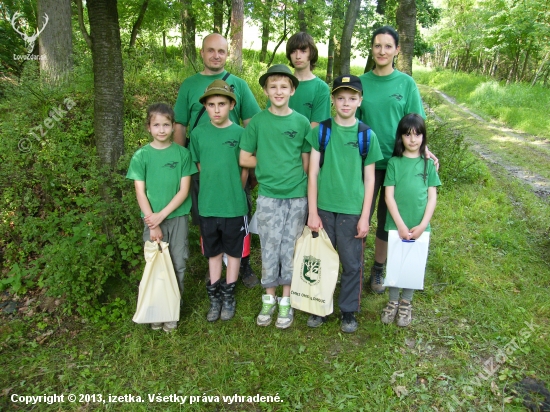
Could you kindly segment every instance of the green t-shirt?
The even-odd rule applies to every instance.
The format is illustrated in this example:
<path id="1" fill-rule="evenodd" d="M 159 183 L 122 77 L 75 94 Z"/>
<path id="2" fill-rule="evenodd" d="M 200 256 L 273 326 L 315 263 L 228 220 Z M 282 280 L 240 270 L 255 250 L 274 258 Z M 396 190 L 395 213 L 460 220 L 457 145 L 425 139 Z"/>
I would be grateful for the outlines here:
<path id="1" fill-rule="evenodd" d="M 403 157 L 393 157 L 389 160 L 384 182 L 384 186 L 394 186 L 394 198 L 398 207 L 399 214 L 409 229 L 415 227 L 422 221 L 428 200 L 428 188 L 441 185 L 433 160 L 428 160 L 426 181 L 424 178 L 424 157 L 413 158 Z M 398 230 L 396 225 L 388 210 L 385 227 L 385 230 Z M 428 225 L 426 231 L 430 231 L 430 225 Z"/>
<path id="2" fill-rule="evenodd" d="M 190 133 L 199 113 L 204 106 L 198 100 L 204 93 L 207 87 L 215 80 L 222 79 L 227 72 L 225 71 L 216 75 L 205 75 L 198 73 L 186 79 L 182 84 L 180 88 L 174 109 L 176 122 L 188 127 Z M 225 81 L 230 85 L 234 86 L 234 92 L 236 96 L 236 104 L 234 108 L 230 113 L 229 117 L 233 123 L 240 124 L 241 120 L 245 120 L 253 117 L 260 109 L 247 83 L 243 80 L 233 75 L 230 75 Z M 210 122 L 208 114 L 204 112 L 196 126 Z"/>
<path id="3" fill-rule="evenodd" d="M 191 134 L 190 147 L 192 159 L 201 166 L 201 181 L 198 199 L 199 215 L 206 217 L 237 217 L 246 215 L 248 211 L 246 196 L 242 186 L 241 177 L 241 169 L 239 165 L 239 143 L 244 129 L 234 123 L 227 127 L 223 128 L 216 127 L 210 123 L 197 126 Z"/>
<path id="4" fill-rule="evenodd" d="M 256 154 L 257 159 L 256 176 L 260 185 L 258 194 L 268 197 L 284 199 L 303 197 L 307 196 L 307 176 L 303 168 L 302 153 L 308 153 L 312 150 L 305 138 L 311 129 L 309 121 L 302 115 L 293 110 L 291 114 L 284 116 L 276 116 L 267 109 L 254 116 L 247 126 L 241 139 L 240 148 L 247 152 Z"/>
<path id="5" fill-rule="evenodd" d="M 381 153 L 376 134 L 371 129 L 371 136 L 369 150 L 362 167 L 361 163 L 362 159 L 358 146 L 358 122 L 353 126 L 340 126 L 332 119 L 330 140 L 325 150 L 324 162 L 319 172 L 317 185 L 318 189 L 318 208 L 324 210 L 336 213 L 355 215 L 361 215 L 364 198 L 364 184 L 362 171 L 363 167 L 382 159 Z M 319 126 L 315 126 L 308 135 L 307 140 L 315 150 L 319 151 Z"/>
<path id="6" fill-rule="evenodd" d="M 132 180 L 145 182 L 145 190 L 147 198 L 154 213 L 160 212 L 174 197 L 179 191 L 182 177 L 189 176 L 197 172 L 197 168 L 191 159 L 190 152 L 186 149 L 177 144 L 173 143 L 165 149 L 155 149 L 149 144 L 139 149 L 132 157 L 126 177 Z M 183 203 L 168 216 L 167 219 L 185 215 L 189 213 L 191 206 L 191 196 L 188 196 Z"/>
<path id="7" fill-rule="evenodd" d="M 331 108 L 330 91 L 329 87 L 324 81 L 317 77 L 313 79 L 304 81 L 300 81 L 299 86 L 295 91 L 294 95 L 290 97 L 289 104 L 290 108 L 303 115 L 311 122 L 320 122 L 329 118 L 331 114 Z M 268 101 L 267 107 L 270 107 L 270 101 Z"/>
<path id="8" fill-rule="evenodd" d="M 377 134 L 384 159 L 376 163 L 376 169 L 386 169 L 388 160 L 392 157 L 395 143 L 395 135 L 398 123 L 406 114 L 416 113 L 426 118 L 421 98 L 414 80 L 409 76 L 395 69 L 389 76 L 377 76 L 371 71 L 360 76 L 363 89 L 363 100 L 360 108 L 357 113 L 357 117 L 371 127 Z"/>

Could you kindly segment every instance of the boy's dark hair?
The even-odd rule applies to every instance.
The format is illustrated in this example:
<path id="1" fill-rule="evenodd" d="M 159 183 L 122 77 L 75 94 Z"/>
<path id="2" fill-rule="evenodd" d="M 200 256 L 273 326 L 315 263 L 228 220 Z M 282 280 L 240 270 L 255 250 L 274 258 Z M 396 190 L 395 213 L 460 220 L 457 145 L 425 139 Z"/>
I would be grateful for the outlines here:
<path id="1" fill-rule="evenodd" d="M 398 157 L 402 157 L 405 149 L 403 142 L 402 135 L 406 134 L 410 132 L 414 132 L 423 136 L 421 144 L 419 148 L 420 155 L 424 160 L 424 171 L 423 175 L 424 181 L 426 181 L 427 175 L 427 167 L 428 159 L 425 155 L 425 152 L 427 144 L 427 132 L 424 119 L 419 115 L 415 113 L 411 113 L 404 116 L 400 121 L 397 127 L 396 134 L 396 139 L 393 154 L 391 155 Z"/>
<path id="2" fill-rule="evenodd" d="M 170 106 L 165 103 L 156 103 L 150 105 L 147 109 L 146 125 L 150 125 L 151 118 L 156 114 L 160 114 L 166 116 L 174 124 L 175 114 L 173 110 Z"/>
<path id="3" fill-rule="evenodd" d="M 294 68 L 290 56 L 294 51 L 299 49 L 303 51 L 309 48 L 310 54 L 309 58 L 310 60 L 310 68 L 312 71 L 315 67 L 318 59 L 318 51 L 314 41 L 311 35 L 305 32 L 298 32 L 289 38 L 287 42 L 286 49 L 286 56 L 289 62 L 290 62 L 290 66 Z"/>

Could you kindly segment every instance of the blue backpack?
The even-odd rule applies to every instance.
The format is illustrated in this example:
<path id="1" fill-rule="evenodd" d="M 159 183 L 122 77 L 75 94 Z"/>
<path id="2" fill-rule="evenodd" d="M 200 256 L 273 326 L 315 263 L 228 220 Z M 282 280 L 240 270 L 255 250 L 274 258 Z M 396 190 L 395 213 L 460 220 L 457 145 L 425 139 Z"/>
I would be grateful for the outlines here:
<path id="1" fill-rule="evenodd" d="M 324 155 L 331 136 L 331 129 L 332 117 L 319 123 L 319 132 L 318 136 L 320 157 L 319 167 L 322 168 L 324 161 Z M 363 165 L 369 151 L 371 134 L 371 128 L 363 122 L 359 121 L 358 130 L 358 144 L 359 152 L 361 156 Z M 362 173 L 364 172 L 364 168 L 362 166 Z"/>

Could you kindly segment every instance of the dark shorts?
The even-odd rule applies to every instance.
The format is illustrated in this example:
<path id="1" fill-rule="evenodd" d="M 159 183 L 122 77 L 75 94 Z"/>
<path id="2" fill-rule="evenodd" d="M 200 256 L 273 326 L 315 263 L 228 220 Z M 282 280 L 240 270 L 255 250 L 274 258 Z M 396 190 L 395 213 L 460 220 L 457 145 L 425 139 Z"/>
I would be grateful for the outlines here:
<path id="1" fill-rule="evenodd" d="M 215 257 L 224 252 L 231 257 L 242 258 L 245 247 L 245 239 L 248 234 L 248 217 L 244 216 L 231 218 L 213 217 L 206 217 L 200 216 L 199 219 L 200 224 L 202 249 L 204 256 L 209 257 Z"/>
<path id="2" fill-rule="evenodd" d="M 385 190 L 384 183 L 386 172 L 386 170 L 375 170 L 375 185 L 374 189 L 373 200 L 369 216 L 369 224 L 370 224 L 374 211 L 376 204 L 376 199 L 378 198 L 377 218 L 377 222 L 376 237 L 384 241 L 388 242 L 388 232 L 384 230 L 386 220 L 387 212 L 387 206 L 385 200 Z"/>

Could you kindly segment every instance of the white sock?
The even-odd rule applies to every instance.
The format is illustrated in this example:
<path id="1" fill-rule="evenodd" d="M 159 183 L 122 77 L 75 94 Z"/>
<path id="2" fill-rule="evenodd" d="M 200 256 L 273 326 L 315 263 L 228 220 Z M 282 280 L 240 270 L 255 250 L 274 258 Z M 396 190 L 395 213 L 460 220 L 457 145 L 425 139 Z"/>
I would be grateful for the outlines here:
<path id="1" fill-rule="evenodd" d="M 279 305 L 284 306 L 289 306 L 290 304 L 290 297 L 282 297 L 279 303 Z"/>

